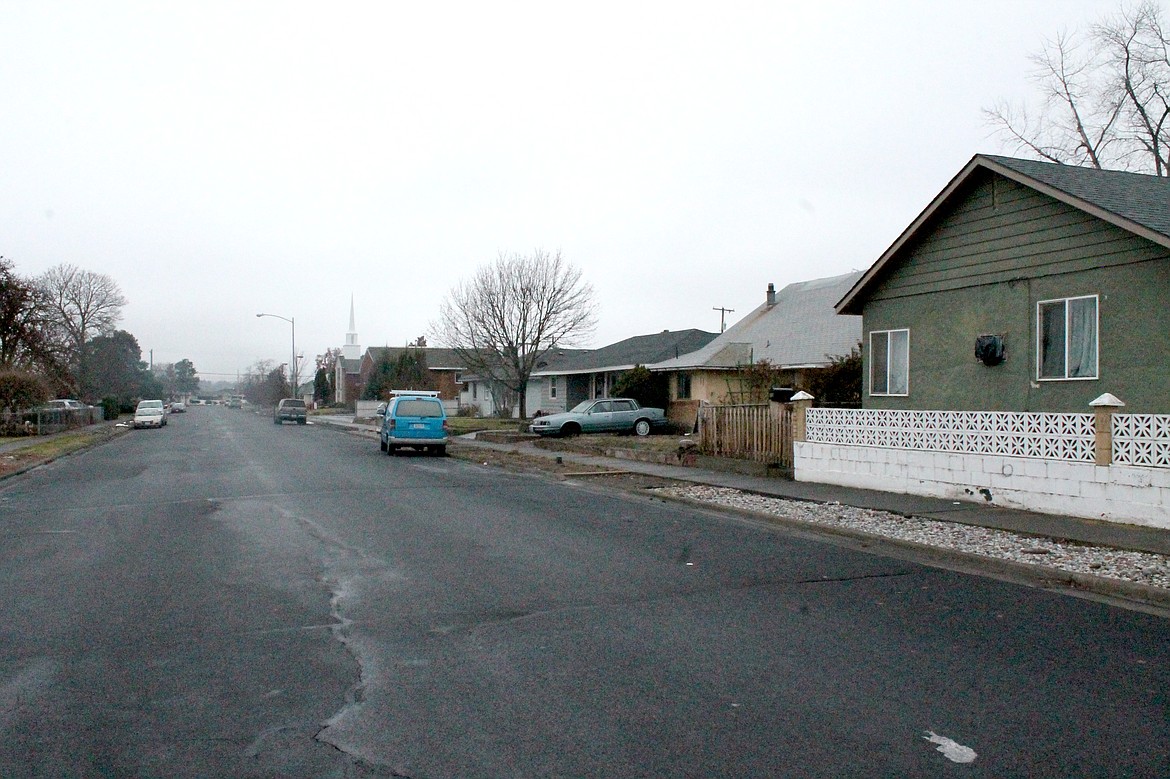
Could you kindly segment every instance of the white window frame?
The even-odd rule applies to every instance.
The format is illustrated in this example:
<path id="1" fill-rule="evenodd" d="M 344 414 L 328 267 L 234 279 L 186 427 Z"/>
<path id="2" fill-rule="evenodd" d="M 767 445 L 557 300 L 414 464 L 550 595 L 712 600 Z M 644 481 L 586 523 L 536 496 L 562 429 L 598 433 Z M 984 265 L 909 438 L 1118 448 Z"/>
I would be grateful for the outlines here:
<path id="1" fill-rule="evenodd" d="M 1098 295 L 1094 294 L 1038 301 L 1036 305 L 1036 381 L 1090 381 L 1099 379 L 1100 333 L 1100 303 Z M 1071 301 L 1093 300 L 1093 352 L 1091 375 L 1069 376 L 1070 327 Z M 1044 305 L 1062 304 L 1064 308 L 1064 339 L 1063 376 L 1043 376 L 1044 318 L 1042 312 Z"/>
<path id="2" fill-rule="evenodd" d="M 889 397 L 905 397 L 909 395 L 909 355 L 910 333 L 908 328 L 870 331 L 869 336 L 869 363 L 870 373 L 869 392 L 870 396 Z M 894 346 L 894 336 L 901 333 L 905 333 L 904 357 L 905 389 L 900 392 L 892 392 L 888 389 L 892 386 L 893 371 L 896 362 L 891 357 Z M 874 345 L 876 336 L 884 339 L 886 374 L 884 378 L 884 391 L 875 391 L 874 370 L 876 365 Z"/>
<path id="3" fill-rule="evenodd" d="M 556 399 L 558 394 L 558 377 L 552 375 L 549 379 L 549 399 Z"/>

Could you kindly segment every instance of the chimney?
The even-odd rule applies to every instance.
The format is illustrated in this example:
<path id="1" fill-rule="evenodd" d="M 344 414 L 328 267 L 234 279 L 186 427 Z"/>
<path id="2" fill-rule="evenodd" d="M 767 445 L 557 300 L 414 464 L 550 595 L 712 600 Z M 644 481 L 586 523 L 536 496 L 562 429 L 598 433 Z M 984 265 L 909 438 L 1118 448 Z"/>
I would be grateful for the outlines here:
<path id="1" fill-rule="evenodd" d="M 776 303 L 776 291 L 773 283 L 769 283 L 767 288 L 766 299 L 766 303 L 769 308 L 774 306 Z"/>

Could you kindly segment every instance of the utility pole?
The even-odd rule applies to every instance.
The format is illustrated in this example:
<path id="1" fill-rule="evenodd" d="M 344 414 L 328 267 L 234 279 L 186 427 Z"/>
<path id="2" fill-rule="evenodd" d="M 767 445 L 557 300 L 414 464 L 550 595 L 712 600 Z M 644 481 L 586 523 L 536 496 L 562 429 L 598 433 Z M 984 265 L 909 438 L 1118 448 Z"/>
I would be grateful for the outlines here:
<path id="1" fill-rule="evenodd" d="M 713 307 L 713 311 L 719 311 L 721 314 L 721 327 L 720 331 L 721 333 L 725 331 L 725 317 L 727 313 L 734 313 L 734 310 L 732 309 L 721 307 Z"/>

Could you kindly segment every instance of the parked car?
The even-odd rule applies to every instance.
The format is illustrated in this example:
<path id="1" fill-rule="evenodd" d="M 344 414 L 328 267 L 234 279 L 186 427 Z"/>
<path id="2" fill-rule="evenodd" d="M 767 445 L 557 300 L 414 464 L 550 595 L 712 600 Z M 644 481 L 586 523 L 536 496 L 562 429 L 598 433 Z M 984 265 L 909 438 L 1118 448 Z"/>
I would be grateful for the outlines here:
<path id="1" fill-rule="evenodd" d="M 167 424 L 164 404 L 162 400 L 142 400 L 137 405 L 133 420 L 133 428 L 155 427 L 160 428 Z"/>
<path id="2" fill-rule="evenodd" d="M 55 399 L 47 402 L 43 407 L 48 410 L 81 410 L 90 408 L 88 405 L 73 399 Z"/>
<path id="3" fill-rule="evenodd" d="M 639 436 L 649 435 L 652 431 L 663 429 L 669 425 L 662 408 L 641 407 L 634 399 L 607 398 L 584 401 L 568 411 L 535 418 L 529 428 L 531 432 L 544 436 L 570 436 L 582 433 L 632 433 Z"/>
<path id="4" fill-rule="evenodd" d="M 274 411 L 274 423 L 279 425 L 286 421 L 294 421 L 298 424 L 303 425 L 307 423 L 307 408 L 304 400 L 288 398 L 279 401 Z"/>
<path id="5" fill-rule="evenodd" d="M 170 404 L 170 409 L 171 413 L 186 413 L 186 405 L 181 401 L 175 401 Z"/>
<path id="6" fill-rule="evenodd" d="M 411 391 L 395 391 L 394 396 L 387 403 L 381 419 L 380 434 L 380 448 L 390 455 L 395 455 L 399 447 L 406 446 L 440 455 L 445 454 L 449 436 L 449 428 L 445 408 L 437 392 Z"/>

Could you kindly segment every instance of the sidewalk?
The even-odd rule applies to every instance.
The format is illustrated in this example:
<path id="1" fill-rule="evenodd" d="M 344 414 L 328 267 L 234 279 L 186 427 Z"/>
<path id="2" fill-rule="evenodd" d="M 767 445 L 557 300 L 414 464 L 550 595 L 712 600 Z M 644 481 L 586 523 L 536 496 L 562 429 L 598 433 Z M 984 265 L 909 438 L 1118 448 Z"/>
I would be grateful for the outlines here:
<path id="1" fill-rule="evenodd" d="M 774 477 L 754 476 L 705 468 L 677 466 L 538 448 L 529 442 L 509 444 L 480 441 L 470 437 L 460 437 L 452 440 L 453 445 L 519 452 L 531 456 L 562 460 L 599 469 L 620 470 L 710 486 L 725 487 L 767 496 L 825 503 L 839 503 L 850 506 L 1071 541 L 1100 546 L 1170 555 L 1170 530 L 1005 508 L 992 505 L 788 480 Z M 312 417 L 313 421 L 373 433 L 372 426 L 353 423 L 343 418 Z"/>
<path id="2" fill-rule="evenodd" d="M 1096 520 L 1056 515 L 943 499 L 757 476 L 698 468 L 667 465 L 569 452 L 550 451 L 527 444 L 495 444 L 460 438 L 457 444 L 518 451 L 535 456 L 562 457 L 564 461 L 602 468 L 634 472 L 703 485 L 725 487 L 767 496 L 825 503 L 834 502 L 856 507 L 990 528 L 1108 547 L 1170 555 L 1170 531 L 1161 529 Z"/>
<path id="3" fill-rule="evenodd" d="M 130 417 L 123 416 L 120 420 L 108 420 L 87 425 L 68 429 L 60 432 L 38 436 L 24 436 L 0 439 L 0 454 L 16 451 L 80 433 L 97 431 L 118 426 L 119 421 L 125 425 L 130 425 Z"/>

